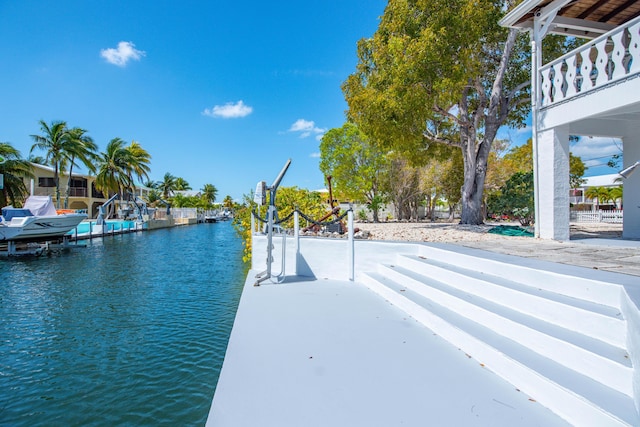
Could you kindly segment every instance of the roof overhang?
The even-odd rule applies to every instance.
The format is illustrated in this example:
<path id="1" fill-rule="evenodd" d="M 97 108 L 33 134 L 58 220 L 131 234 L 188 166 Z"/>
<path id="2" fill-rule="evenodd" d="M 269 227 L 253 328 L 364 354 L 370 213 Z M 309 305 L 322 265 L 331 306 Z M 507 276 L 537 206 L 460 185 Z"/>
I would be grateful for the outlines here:
<path id="1" fill-rule="evenodd" d="M 524 0 L 500 21 L 501 26 L 525 30 L 533 29 L 534 19 L 551 19 L 547 24 L 549 33 L 574 36 L 584 38 L 595 38 L 615 28 L 640 15 L 640 1 L 636 0 Z"/>

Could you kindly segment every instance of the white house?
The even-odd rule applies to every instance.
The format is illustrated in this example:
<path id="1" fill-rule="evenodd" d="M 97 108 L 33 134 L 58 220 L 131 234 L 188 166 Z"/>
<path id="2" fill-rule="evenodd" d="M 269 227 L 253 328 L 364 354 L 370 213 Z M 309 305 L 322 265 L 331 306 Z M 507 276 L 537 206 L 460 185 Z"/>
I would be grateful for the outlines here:
<path id="1" fill-rule="evenodd" d="M 571 190 L 570 203 L 574 205 L 579 204 L 591 203 L 596 206 L 596 201 L 585 197 L 585 193 L 588 188 L 595 187 L 602 187 L 609 188 L 620 187 L 622 183 L 618 181 L 623 179 L 619 174 L 607 174 L 605 175 L 599 175 L 584 178 L 585 182 L 579 187 Z"/>
<path id="2" fill-rule="evenodd" d="M 614 137 L 622 139 L 624 168 L 635 164 L 640 158 L 640 1 L 617 0 L 525 0 L 503 18 L 500 25 L 530 32 L 532 51 L 532 112 L 536 213 L 536 236 L 548 239 L 569 240 L 570 191 L 569 178 L 569 135 Z M 625 209 L 623 227 L 623 238 L 640 238 L 640 170 L 625 180 L 623 199 Z M 590 40 L 579 48 L 544 65 L 540 62 L 544 36 L 551 33 L 576 36 Z M 589 138 L 582 138 L 580 143 L 589 144 Z"/>

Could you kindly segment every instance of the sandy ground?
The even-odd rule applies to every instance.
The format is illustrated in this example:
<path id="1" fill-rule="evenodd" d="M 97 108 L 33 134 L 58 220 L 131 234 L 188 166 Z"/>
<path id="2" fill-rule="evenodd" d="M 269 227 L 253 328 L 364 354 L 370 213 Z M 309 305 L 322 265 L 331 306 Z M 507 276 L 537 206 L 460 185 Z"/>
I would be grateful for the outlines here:
<path id="1" fill-rule="evenodd" d="M 381 223 L 356 223 L 355 227 L 360 228 L 359 237 L 375 240 L 410 241 L 449 242 L 473 242 L 509 240 L 526 240 L 530 241 L 531 237 L 505 236 L 488 233 L 490 229 L 498 225 L 520 225 L 516 223 L 490 223 L 474 226 L 443 222 L 383 222 Z M 622 231 L 622 224 L 577 223 L 571 225 L 571 239 L 592 238 L 596 237 L 605 238 L 621 237 Z"/>

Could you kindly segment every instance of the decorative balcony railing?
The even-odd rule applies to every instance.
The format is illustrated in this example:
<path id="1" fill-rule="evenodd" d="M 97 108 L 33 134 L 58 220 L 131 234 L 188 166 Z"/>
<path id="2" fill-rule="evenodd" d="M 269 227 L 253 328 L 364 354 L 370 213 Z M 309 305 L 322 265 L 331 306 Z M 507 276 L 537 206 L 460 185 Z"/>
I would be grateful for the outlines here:
<path id="1" fill-rule="evenodd" d="M 56 191 L 54 187 L 36 187 L 35 192 L 34 190 L 34 195 L 43 196 L 50 196 L 55 197 L 55 193 Z M 77 187 L 71 187 L 69 193 L 69 197 L 87 197 L 87 188 Z M 66 197 L 66 188 L 61 188 L 60 193 L 61 197 Z"/>
<path id="2" fill-rule="evenodd" d="M 541 67 L 540 72 L 541 108 L 547 107 L 567 100 L 571 98 L 625 79 L 640 73 L 640 16 L 619 27 L 593 40 L 577 49 Z"/>

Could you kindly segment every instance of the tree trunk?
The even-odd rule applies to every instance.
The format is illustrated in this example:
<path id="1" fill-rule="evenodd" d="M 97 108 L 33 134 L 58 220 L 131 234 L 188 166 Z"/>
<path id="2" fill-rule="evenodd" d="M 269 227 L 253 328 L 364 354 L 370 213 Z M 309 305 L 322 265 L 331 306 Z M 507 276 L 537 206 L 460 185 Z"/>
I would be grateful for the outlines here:
<path id="1" fill-rule="evenodd" d="M 471 112 L 467 97 L 470 92 L 466 89 L 459 104 L 461 117 L 466 118 L 460 126 L 461 148 L 463 153 L 464 169 L 464 183 L 462 189 L 462 205 L 461 224 L 479 225 L 484 222 L 483 207 L 483 192 L 489 154 L 498 129 L 506 120 L 509 109 L 509 101 L 503 90 L 504 79 L 507 69 L 507 64 L 517 36 L 517 31 L 511 28 L 502 53 L 500 65 L 496 74 L 489 99 L 484 96 L 484 90 L 479 82 L 475 82 L 480 104 Z M 484 122 L 484 134 L 479 144 L 477 140 L 477 133 L 481 126 Z"/>
<path id="2" fill-rule="evenodd" d="M 54 179 L 56 191 L 56 205 L 57 209 L 60 209 L 60 192 L 59 177 L 59 173 L 58 164 L 55 165 L 54 175 Z"/>
<path id="3" fill-rule="evenodd" d="M 64 209 L 68 209 L 68 202 L 70 194 L 71 179 L 73 166 L 75 158 L 73 156 L 70 163 L 69 175 L 67 183 L 66 194 L 64 204 Z"/>

